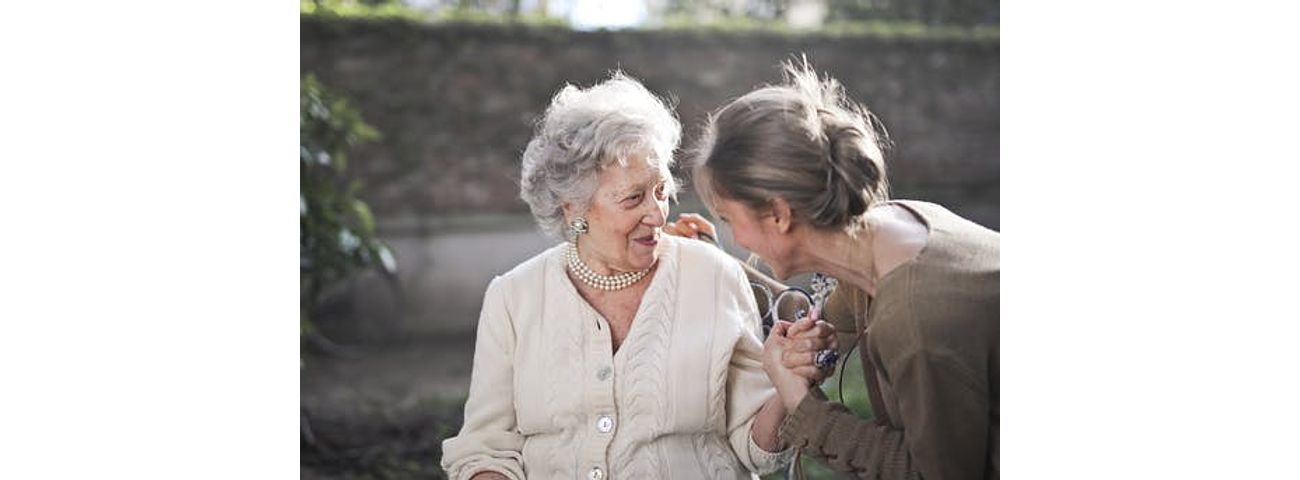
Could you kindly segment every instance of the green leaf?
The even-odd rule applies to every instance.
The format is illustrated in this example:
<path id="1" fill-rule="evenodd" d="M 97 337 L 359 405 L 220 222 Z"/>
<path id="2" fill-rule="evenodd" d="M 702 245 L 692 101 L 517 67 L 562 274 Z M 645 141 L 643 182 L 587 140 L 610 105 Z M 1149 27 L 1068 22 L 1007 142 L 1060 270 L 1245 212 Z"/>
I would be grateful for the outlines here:
<path id="1" fill-rule="evenodd" d="M 354 198 L 351 203 L 352 211 L 360 225 L 360 232 L 367 236 L 372 235 L 374 231 L 374 223 L 372 214 L 366 203 Z"/>

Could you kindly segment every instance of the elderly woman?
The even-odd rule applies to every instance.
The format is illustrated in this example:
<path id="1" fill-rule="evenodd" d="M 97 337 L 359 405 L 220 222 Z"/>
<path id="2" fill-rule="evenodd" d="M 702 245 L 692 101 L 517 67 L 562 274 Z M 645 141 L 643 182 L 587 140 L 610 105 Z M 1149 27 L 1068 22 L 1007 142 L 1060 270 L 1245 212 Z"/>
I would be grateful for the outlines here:
<path id="1" fill-rule="evenodd" d="M 460 435 L 444 441 L 442 464 L 451 478 L 589 478 L 749 478 L 778 469 L 790 453 L 775 435 L 787 412 L 761 367 L 762 346 L 754 298 L 741 268 L 721 251 L 701 242 L 661 234 L 677 184 L 669 172 L 681 129 L 671 110 L 635 80 L 617 72 L 610 79 L 586 90 L 567 85 L 553 99 L 523 155 L 521 193 L 544 233 L 565 241 L 494 279 L 487 288 L 478 327 L 471 385 Z M 834 330 L 826 326 L 804 340 L 808 349 L 822 349 L 834 342 Z"/>

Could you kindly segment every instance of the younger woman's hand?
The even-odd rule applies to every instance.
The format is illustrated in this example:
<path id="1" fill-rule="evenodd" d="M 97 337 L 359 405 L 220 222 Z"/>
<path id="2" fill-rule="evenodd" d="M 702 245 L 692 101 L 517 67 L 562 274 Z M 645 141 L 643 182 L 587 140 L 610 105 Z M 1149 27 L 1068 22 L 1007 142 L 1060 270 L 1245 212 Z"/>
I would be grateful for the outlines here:
<path id="1" fill-rule="evenodd" d="M 716 244 L 716 229 L 714 225 L 703 217 L 699 215 L 691 213 L 680 213 L 678 222 L 669 222 L 663 227 L 663 231 L 669 234 L 688 238 L 704 240 Z"/>

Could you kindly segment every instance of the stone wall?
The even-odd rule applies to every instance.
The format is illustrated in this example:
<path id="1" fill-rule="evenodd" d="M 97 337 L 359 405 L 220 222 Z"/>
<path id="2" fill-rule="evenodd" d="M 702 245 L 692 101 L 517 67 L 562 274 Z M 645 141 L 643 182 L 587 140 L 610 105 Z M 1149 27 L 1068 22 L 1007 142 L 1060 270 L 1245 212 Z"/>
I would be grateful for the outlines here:
<path id="1" fill-rule="evenodd" d="M 923 40 L 682 32 L 579 32 L 487 26 L 420 26 L 407 23 L 321 20 L 304 17 L 301 24 L 301 71 L 314 73 L 328 86 L 346 93 L 367 119 L 385 135 L 385 139 L 356 151 L 349 168 L 367 184 L 362 193 L 382 222 L 475 211 L 526 211 L 517 194 L 518 159 L 532 132 L 532 123 L 564 82 L 589 85 L 605 77 L 608 70 L 619 67 L 642 81 L 653 91 L 677 98 L 687 146 L 693 141 L 707 112 L 756 86 L 779 80 L 778 63 L 792 53 L 806 52 L 818 68 L 839 78 L 853 97 L 868 104 L 887 125 L 898 146 L 890 168 L 896 196 L 928 198 L 954 204 L 987 225 L 997 228 L 999 128 L 999 49 L 997 41 Z"/>

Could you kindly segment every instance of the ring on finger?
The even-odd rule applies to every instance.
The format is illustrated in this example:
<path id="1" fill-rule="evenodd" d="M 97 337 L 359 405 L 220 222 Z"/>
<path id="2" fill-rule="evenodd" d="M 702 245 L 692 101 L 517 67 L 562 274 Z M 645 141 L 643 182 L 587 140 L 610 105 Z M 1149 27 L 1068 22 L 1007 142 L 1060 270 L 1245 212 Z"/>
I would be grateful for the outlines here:
<path id="1" fill-rule="evenodd" d="M 837 351 L 829 348 L 815 352 L 814 361 L 814 365 L 819 369 L 823 371 L 833 371 L 836 365 L 839 355 Z"/>

